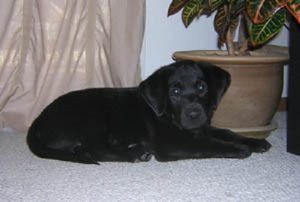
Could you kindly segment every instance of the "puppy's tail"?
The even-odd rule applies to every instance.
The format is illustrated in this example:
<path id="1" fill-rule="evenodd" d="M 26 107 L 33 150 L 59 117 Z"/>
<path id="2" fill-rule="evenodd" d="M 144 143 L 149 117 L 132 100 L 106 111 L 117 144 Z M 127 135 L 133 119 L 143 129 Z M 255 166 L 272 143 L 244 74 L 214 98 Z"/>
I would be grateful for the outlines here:
<path id="1" fill-rule="evenodd" d="M 92 158 L 89 152 L 87 152 L 81 144 L 74 145 L 74 147 L 70 148 L 65 148 L 57 149 L 50 148 L 42 139 L 40 130 L 38 129 L 38 125 L 36 121 L 35 121 L 29 129 L 28 131 L 27 140 L 27 144 L 32 153 L 41 158 L 54 159 L 65 161 L 81 163 L 90 164 L 95 164 L 99 165 L 99 163 Z"/>

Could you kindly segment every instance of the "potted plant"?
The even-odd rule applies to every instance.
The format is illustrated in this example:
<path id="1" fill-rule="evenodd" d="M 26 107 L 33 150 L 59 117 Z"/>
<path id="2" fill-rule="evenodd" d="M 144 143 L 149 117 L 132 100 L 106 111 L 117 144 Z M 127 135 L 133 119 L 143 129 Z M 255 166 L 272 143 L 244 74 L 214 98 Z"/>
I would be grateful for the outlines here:
<path id="1" fill-rule="evenodd" d="M 172 55 L 175 60 L 191 59 L 192 60 L 209 62 L 217 65 L 230 72 L 232 79 L 231 85 L 222 100 L 212 119 L 212 124 L 221 127 L 230 128 L 245 135 L 257 137 L 266 137 L 269 131 L 275 128 L 274 124 L 271 121 L 275 113 L 281 97 L 283 82 L 283 65 L 287 63 L 288 59 L 287 48 L 265 45 L 280 32 L 285 23 L 289 13 L 300 23 L 300 0 L 195 0 L 172 0 L 168 10 L 168 16 L 175 14 L 182 10 L 182 18 L 183 24 L 187 27 L 196 19 L 203 15 L 210 15 L 214 13 L 214 28 L 218 35 L 218 42 L 219 48 L 225 44 L 227 51 L 184 51 L 176 52 Z"/>

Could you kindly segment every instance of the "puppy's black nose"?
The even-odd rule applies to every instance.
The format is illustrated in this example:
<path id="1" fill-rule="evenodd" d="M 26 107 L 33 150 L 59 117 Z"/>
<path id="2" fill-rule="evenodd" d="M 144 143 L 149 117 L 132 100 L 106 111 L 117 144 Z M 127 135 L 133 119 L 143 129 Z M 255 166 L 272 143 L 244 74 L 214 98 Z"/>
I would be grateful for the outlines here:
<path id="1" fill-rule="evenodd" d="M 190 111 L 192 112 L 188 112 L 187 115 L 189 118 L 194 119 L 198 118 L 200 116 L 200 112 L 194 111 Z"/>

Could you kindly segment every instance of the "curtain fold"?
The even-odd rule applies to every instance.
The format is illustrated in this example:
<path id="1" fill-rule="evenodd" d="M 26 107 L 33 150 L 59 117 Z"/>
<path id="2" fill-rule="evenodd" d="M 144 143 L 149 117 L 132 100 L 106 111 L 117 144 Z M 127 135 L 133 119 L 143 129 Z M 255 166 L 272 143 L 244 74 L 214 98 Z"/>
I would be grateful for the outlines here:
<path id="1" fill-rule="evenodd" d="M 145 0 L 139 0 L 45 0 L 12 0 L 8 1 L 0 1 L 0 122 L 2 127 L 12 127 L 20 131 L 26 131 L 35 117 L 40 113 L 42 109 L 57 97 L 69 91 L 94 87 L 124 87 L 137 85 L 140 80 L 139 58 L 143 39 L 145 18 Z"/>

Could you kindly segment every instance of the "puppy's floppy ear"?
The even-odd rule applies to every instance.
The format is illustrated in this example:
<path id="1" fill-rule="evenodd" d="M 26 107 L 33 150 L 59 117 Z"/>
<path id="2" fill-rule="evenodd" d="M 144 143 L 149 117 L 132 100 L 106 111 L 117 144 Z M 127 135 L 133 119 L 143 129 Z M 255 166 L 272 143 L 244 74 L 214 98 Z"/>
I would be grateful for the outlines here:
<path id="1" fill-rule="evenodd" d="M 172 65 L 168 65 L 170 66 L 165 66 L 156 71 L 139 85 L 139 90 L 146 103 L 150 106 L 157 116 L 162 116 L 165 110 L 168 93 L 168 78 L 170 75 L 172 71 Z"/>
<path id="2" fill-rule="evenodd" d="M 222 97 L 228 88 L 230 84 L 231 80 L 230 74 L 226 71 L 214 65 L 207 63 L 198 63 L 198 65 L 202 70 L 204 73 L 206 78 L 208 78 L 209 86 L 212 90 L 212 98 L 213 98 L 212 102 L 214 108 L 216 108 Z"/>

